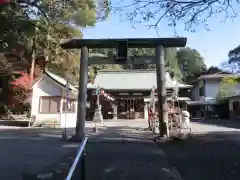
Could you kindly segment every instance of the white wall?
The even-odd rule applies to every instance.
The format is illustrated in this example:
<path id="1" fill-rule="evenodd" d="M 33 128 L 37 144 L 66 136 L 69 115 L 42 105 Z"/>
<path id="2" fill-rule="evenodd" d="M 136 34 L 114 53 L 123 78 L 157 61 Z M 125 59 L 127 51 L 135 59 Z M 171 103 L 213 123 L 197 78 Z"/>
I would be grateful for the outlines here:
<path id="1" fill-rule="evenodd" d="M 213 99 L 216 98 L 216 97 L 218 93 L 221 81 L 220 79 L 207 79 L 209 80 L 205 80 L 205 97 Z"/>
<path id="2" fill-rule="evenodd" d="M 76 123 L 77 115 L 76 113 L 63 113 L 60 118 L 61 120 L 60 125 L 61 123 L 61 128 L 67 127 L 68 128 L 72 128 L 76 127 Z"/>
<path id="3" fill-rule="evenodd" d="M 61 125 L 61 127 L 65 127 L 65 119 L 67 119 L 66 123 L 66 127 L 75 127 L 76 125 L 76 115 L 77 110 L 76 108 L 75 113 L 63 113 L 61 116 L 60 113 L 56 114 L 45 114 L 39 113 L 40 99 L 41 96 L 62 96 L 62 94 L 64 91 L 64 89 L 55 82 L 48 78 L 49 77 L 44 77 L 36 84 L 33 87 L 32 101 L 31 116 L 36 116 L 36 123 L 39 124 L 44 121 L 49 120 L 54 120 L 58 121 Z"/>
<path id="4" fill-rule="evenodd" d="M 40 99 L 41 96 L 61 96 L 62 90 L 60 87 L 60 86 L 55 85 L 53 81 L 46 77 L 43 78 L 43 79 L 34 86 L 33 87 L 32 102 L 31 115 L 37 115 L 39 113 Z"/>
<path id="5" fill-rule="evenodd" d="M 200 97 L 199 95 L 199 91 L 198 84 L 195 84 L 192 89 L 192 96 L 193 100 L 197 100 L 210 99 L 215 99 L 218 93 L 220 86 L 221 80 L 219 79 L 207 79 L 206 81 L 205 79 L 204 87 L 205 87 L 204 91 L 205 95 L 204 97 Z M 240 84 L 237 84 L 235 89 L 235 93 L 240 93 Z"/>

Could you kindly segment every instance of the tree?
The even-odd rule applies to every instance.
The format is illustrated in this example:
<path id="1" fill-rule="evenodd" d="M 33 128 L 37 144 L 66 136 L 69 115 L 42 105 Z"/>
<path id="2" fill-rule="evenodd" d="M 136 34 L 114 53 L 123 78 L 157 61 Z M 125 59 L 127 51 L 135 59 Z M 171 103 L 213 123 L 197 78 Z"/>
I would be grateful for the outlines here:
<path id="1" fill-rule="evenodd" d="M 188 82 L 194 79 L 201 74 L 206 73 L 204 74 L 209 73 L 220 72 L 221 70 L 216 67 L 211 67 L 207 69 L 203 58 L 197 50 L 188 47 L 186 48 L 182 48 L 178 50 L 175 48 L 171 48 L 165 49 L 165 66 L 166 71 L 170 73 L 171 76 L 176 78 L 177 80 L 182 81 Z M 151 48 L 130 48 L 129 51 L 129 55 L 134 56 L 155 56 L 155 49 Z M 111 54 L 110 56 L 115 56 L 116 53 L 114 49 L 106 50 L 108 49 L 95 49 L 90 52 L 93 53 L 99 53 L 107 56 Z M 93 65 L 95 66 L 91 66 L 90 71 L 91 71 L 95 68 L 96 71 L 102 69 L 109 69 L 116 68 L 115 66 L 109 65 Z M 141 65 L 134 68 L 143 69 L 156 69 L 155 64 L 151 65 Z M 130 66 L 118 66 L 117 69 L 132 69 L 132 67 Z M 95 73 L 90 73 L 93 74 Z M 95 76 L 90 76 L 93 77 Z"/>
<path id="2" fill-rule="evenodd" d="M 172 77 L 176 77 L 178 80 L 182 80 L 182 74 L 178 64 L 177 53 L 177 49 L 175 48 L 167 48 L 169 49 L 165 49 L 165 62 L 166 72 L 169 72 Z M 134 56 L 155 56 L 155 49 L 151 48 L 132 48 L 134 49 L 130 49 L 130 53 Z M 153 65 L 148 66 L 147 64 L 146 69 L 155 69 L 156 67 L 157 66 Z"/>
<path id="3" fill-rule="evenodd" d="M 185 29 L 188 30 L 195 31 L 195 27 L 202 24 L 208 29 L 208 19 L 220 14 L 224 16 L 225 21 L 228 17 L 235 18 L 238 14 L 236 7 L 240 4 L 238 0 L 233 1 L 215 0 L 216 1 L 208 0 L 185 1 L 183 0 L 148 0 L 144 1 L 140 0 L 126 1 L 126 0 L 120 5 L 112 3 L 111 9 L 122 14 L 133 24 L 140 23 L 145 24 L 151 27 L 157 27 L 161 21 L 165 21 L 169 22 L 168 26 L 176 27 L 179 22 L 183 22 L 185 25 Z"/>
<path id="4" fill-rule="evenodd" d="M 239 82 L 239 78 L 233 77 L 226 77 L 224 78 L 223 78 L 221 83 L 219 89 L 216 99 L 219 101 L 221 101 L 228 97 L 232 95 L 234 95 L 235 91 L 236 84 Z"/>
<path id="5" fill-rule="evenodd" d="M 176 48 L 169 48 L 165 50 L 166 62 L 165 61 L 166 65 L 166 71 L 170 73 L 171 76 L 176 78 L 177 80 L 182 81 L 183 75 L 181 71 L 180 67 L 178 63 L 178 52 Z"/>
<path id="6" fill-rule="evenodd" d="M 33 25 L 34 21 L 31 20 L 27 15 L 22 12 L 22 8 L 20 7 L 15 3 L 11 3 L 7 6 L 0 6 L 0 20 L 2 24 L 0 28 L 0 51 L 3 52 L 10 51 L 15 48 L 18 43 L 22 42 L 25 37 L 33 35 L 33 29 L 34 31 Z"/>
<path id="7" fill-rule="evenodd" d="M 235 48 L 229 51 L 228 58 L 229 56 L 229 60 L 230 64 L 232 62 L 239 62 L 240 60 L 240 45 Z"/>
<path id="8" fill-rule="evenodd" d="M 62 76 L 69 73 L 75 80 L 77 79 L 79 62 L 79 55 L 73 50 L 62 50 L 59 45 L 59 40 L 77 37 L 81 38 L 82 34 L 80 28 L 88 26 L 94 26 L 97 21 L 102 20 L 108 17 L 109 10 L 103 0 L 88 0 L 84 1 L 74 0 L 19 0 L 15 1 L 11 1 L 7 6 L 0 6 L 0 19 L 4 26 L 0 27 L 0 39 L 1 45 L 0 49 L 2 52 L 14 49 L 14 45 L 18 43 L 23 42 L 27 50 L 30 59 L 34 48 L 36 49 L 38 55 L 45 55 L 48 62 L 47 65 L 49 69 L 53 70 L 58 74 Z M 11 31 L 6 31 L 5 29 L 9 29 Z"/>
<path id="9" fill-rule="evenodd" d="M 229 51 L 228 56 L 229 60 L 228 58 L 228 63 L 225 63 L 225 68 L 227 64 L 227 68 L 231 70 L 232 72 L 236 72 L 236 73 L 240 71 L 240 45 L 235 48 Z"/>
<path id="10" fill-rule="evenodd" d="M 49 10 L 54 12 L 53 13 L 49 12 L 51 19 L 51 23 L 47 22 L 46 26 L 47 28 L 45 32 L 49 33 L 44 37 L 51 36 L 47 39 L 41 41 L 49 43 L 43 47 L 42 47 L 47 55 L 49 63 L 48 64 L 48 68 L 55 71 L 58 75 L 64 76 L 74 83 L 77 81 L 79 72 L 79 53 L 75 50 L 63 50 L 59 45 L 59 39 L 67 39 L 75 37 L 81 38 L 82 36 L 81 32 L 77 29 L 80 27 L 93 26 L 98 20 L 102 20 L 106 18 L 108 14 L 107 8 L 101 6 L 101 0 L 97 1 L 97 5 L 93 0 L 82 1 L 74 0 L 71 1 L 58 1 L 58 3 L 54 2 L 46 8 Z M 64 9 L 58 6 L 63 2 Z M 59 12 L 55 13 L 55 9 L 59 9 Z"/>
<path id="11" fill-rule="evenodd" d="M 176 48 L 170 48 L 166 50 L 165 51 L 166 57 L 165 61 L 166 59 L 165 65 L 166 63 L 166 71 L 168 72 L 179 79 L 181 79 L 182 75 L 178 65 L 177 55 L 177 51 Z M 153 48 L 130 48 L 129 51 L 129 55 L 132 56 L 155 56 L 155 49 Z M 117 54 L 116 53 L 115 49 L 94 49 L 90 52 L 93 53 L 99 53 L 108 56 L 114 56 Z M 132 69 L 132 66 L 123 66 L 101 65 L 95 65 L 91 67 L 95 67 L 99 70 L 103 68 L 104 69 L 109 69 L 114 68 L 121 69 Z M 140 69 L 154 69 L 156 68 L 155 64 L 146 64 L 135 67 L 135 68 Z"/>
<path id="12" fill-rule="evenodd" d="M 231 74 L 231 73 L 224 70 L 216 66 L 211 66 L 208 68 L 203 69 L 200 73 L 199 73 L 196 75 L 202 76 L 203 75 L 218 74 Z"/>
<path id="13" fill-rule="evenodd" d="M 236 62 L 233 62 L 225 61 L 221 63 L 220 66 L 223 71 L 230 73 L 238 73 L 240 71 L 239 66 L 240 65 Z"/>
<path id="14" fill-rule="evenodd" d="M 23 53 L 17 53 L 19 57 L 27 60 L 29 66 L 33 59 L 43 56 L 45 56 L 47 61 L 47 68 L 64 77 L 66 74 L 70 74 L 70 81 L 74 83 L 78 77 L 80 59 L 78 53 L 73 50 L 62 50 L 59 45 L 59 40 L 77 37 L 81 38 L 82 36 L 81 27 L 94 26 L 97 21 L 107 19 L 109 10 L 105 5 L 103 0 L 96 0 L 98 1 L 90 0 L 83 1 L 75 0 L 15 0 L 13 1 L 9 1 L 8 4 L 0 5 L 0 20 L 2 25 L 0 28 L 0 64 L 7 64 L 9 59 L 5 58 L 3 54 L 14 51 L 20 45 L 24 47 Z M 1 96 L 5 98 L 4 102 L 6 105 L 8 100 L 7 98 L 11 91 L 9 86 L 11 78 L 11 66 L 9 70 L 5 68 L 8 72 L 8 76 L 0 77 L 1 85 L 3 88 Z M 33 52 L 36 52 L 36 57 L 33 57 Z"/>
<path id="15" fill-rule="evenodd" d="M 203 57 L 200 54 L 196 49 L 192 49 L 188 47 L 186 48 L 181 48 L 177 53 L 177 57 L 178 63 L 180 67 L 181 71 L 183 75 L 183 79 L 184 81 L 188 81 L 189 77 L 195 76 L 195 74 L 198 74 L 206 70 L 206 65 L 205 65 Z"/>

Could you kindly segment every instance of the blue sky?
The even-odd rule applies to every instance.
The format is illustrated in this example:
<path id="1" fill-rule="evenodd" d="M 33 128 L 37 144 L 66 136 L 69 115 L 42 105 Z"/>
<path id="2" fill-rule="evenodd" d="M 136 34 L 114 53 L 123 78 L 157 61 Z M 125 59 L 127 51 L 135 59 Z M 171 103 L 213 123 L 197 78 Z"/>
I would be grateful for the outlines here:
<path id="1" fill-rule="evenodd" d="M 214 17 L 209 22 L 209 26 L 211 29 L 211 31 L 206 31 L 203 27 L 199 27 L 196 33 L 186 32 L 184 30 L 181 26 L 177 28 L 177 36 L 183 36 L 188 38 L 187 46 L 197 49 L 204 58 L 205 62 L 208 66 L 221 64 L 221 62 L 226 61 L 229 50 L 239 45 L 240 43 L 239 33 L 240 31 L 240 23 L 237 23 L 238 19 L 234 21 L 229 21 L 221 23 L 222 18 L 218 17 Z M 118 15 L 110 15 L 109 19 L 103 22 L 97 23 L 95 27 L 88 28 L 84 29 L 84 38 L 88 39 L 89 38 L 93 39 L 94 38 L 140 38 L 163 37 L 170 37 L 174 36 L 173 29 L 167 26 L 167 23 L 162 22 L 158 29 L 159 37 L 155 29 L 149 29 L 141 24 L 135 25 L 134 29 L 131 24 Z"/>

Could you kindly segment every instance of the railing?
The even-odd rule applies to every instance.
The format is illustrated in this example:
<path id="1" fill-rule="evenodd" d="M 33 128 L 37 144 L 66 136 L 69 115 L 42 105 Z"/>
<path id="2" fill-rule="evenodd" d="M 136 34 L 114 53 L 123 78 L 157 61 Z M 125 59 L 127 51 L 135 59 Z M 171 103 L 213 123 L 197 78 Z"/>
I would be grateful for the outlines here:
<path id="1" fill-rule="evenodd" d="M 76 179 L 85 180 L 86 166 L 85 162 L 85 158 L 86 154 L 85 149 L 88 139 L 88 137 L 84 137 L 83 141 L 81 143 L 77 154 L 71 167 L 65 180 L 72 180 Z"/>

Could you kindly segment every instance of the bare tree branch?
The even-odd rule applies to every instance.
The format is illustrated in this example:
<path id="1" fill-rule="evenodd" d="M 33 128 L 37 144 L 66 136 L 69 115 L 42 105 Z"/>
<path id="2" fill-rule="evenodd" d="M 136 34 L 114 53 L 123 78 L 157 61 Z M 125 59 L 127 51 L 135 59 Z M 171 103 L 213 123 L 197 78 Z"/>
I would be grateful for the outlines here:
<path id="1" fill-rule="evenodd" d="M 203 24 L 208 28 L 208 19 L 218 14 L 224 15 L 224 22 L 230 17 L 234 19 L 239 15 L 235 7 L 240 5 L 240 1 L 238 0 L 233 1 L 227 0 L 165 0 L 134 0 L 129 3 L 129 0 L 122 0 L 122 5 L 115 6 L 110 3 L 108 3 L 112 5 L 111 8 L 113 12 L 120 12 L 124 14 L 127 20 L 134 24 L 139 23 L 146 24 L 150 27 L 157 27 L 161 21 L 166 20 L 171 22 L 167 25 L 175 27 L 178 22 L 184 22 L 185 26 L 185 30 L 189 31 L 189 30 L 193 31 L 196 26 Z"/>

